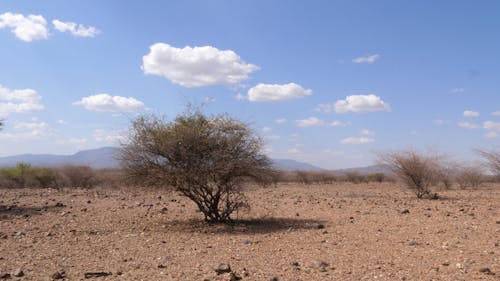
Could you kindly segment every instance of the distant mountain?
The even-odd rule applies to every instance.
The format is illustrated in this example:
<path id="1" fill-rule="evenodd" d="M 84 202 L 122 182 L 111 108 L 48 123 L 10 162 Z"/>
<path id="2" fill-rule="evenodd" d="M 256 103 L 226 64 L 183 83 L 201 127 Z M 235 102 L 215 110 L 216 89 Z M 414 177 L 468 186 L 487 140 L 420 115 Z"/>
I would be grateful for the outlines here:
<path id="1" fill-rule="evenodd" d="M 363 167 L 359 167 L 344 169 L 335 170 L 335 172 L 340 173 L 346 173 L 355 172 L 361 174 L 368 174 L 377 173 L 392 174 L 391 170 L 387 165 L 379 164 L 380 165 L 375 165 Z"/>
<path id="2" fill-rule="evenodd" d="M 71 155 L 34 154 L 27 154 L 5 157 L 0 157 L 0 167 L 5 167 L 14 166 L 18 163 L 28 163 L 34 166 L 46 166 L 50 167 L 66 165 L 85 165 L 94 168 L 115 168 L 119 167 L 119 161 L 115 159 L 119 148 L 113 147 L 103 147 L 98 149 L 84 150 Z M 298 170 L 304 170 L 308 171 L 319 170 L 323 170 L 322 168 L 305 163 L 289 159 L 272 159 L 274 168 L 285 171 Z"/>
<path id="3" fill-rule="evenodd" d="M 306 171 L 318 171 L 325 170 L 321 168 L 307 163 L 297 161 L 290 159 L 272 159 L 274 168 L 278 170 L 287 171 L 301 170 Z"/>
<path id="4" fill-rule="evenodd" d="M 27 154 L 5 157 L 0 157 L 0 167 L 14 166 L 18 163 L 28 163 L 34 166 L 46 166 L 50 167 L 68 165 L 82 165 L 89 166 L 93 168 L 115 168 L 119 166 L 119 162 L 114 158 L 118 150 L 116 147 L 103 147 L 101 148 L 81 151 L 72 155 L 62 155 L 40 154 Z"/>

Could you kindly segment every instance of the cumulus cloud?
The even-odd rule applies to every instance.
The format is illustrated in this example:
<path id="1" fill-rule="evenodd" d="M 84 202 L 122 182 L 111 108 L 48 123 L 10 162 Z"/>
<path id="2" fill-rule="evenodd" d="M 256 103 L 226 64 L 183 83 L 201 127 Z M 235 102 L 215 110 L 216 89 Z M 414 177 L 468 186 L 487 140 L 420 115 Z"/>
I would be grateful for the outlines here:
<path id="1" fill-rule="evenodd" d="M 278 135 L 265 135 L 264 138 L 264 140 L 269 141 L 279 140 L 281 137 Z"/>
<path id="2" fill-rule="evenodd" d="M 468 122 L 459 122 L 458 125 L 459 126 L 463 128 L 472 129 L 480 128 L 480 125 L 474 123 Z"/>
<path id="3" fill-rule="evenodd" d="M 47 136 L 52 134 L 53 130 L 48 124 L 44 122 L 40 122 L 34 118 L 32 121 L 26 122 L 14 122 L 13 125 L 14 132 L 0 132 L 0 140 L 15 141 L 30 141 L 42 139 Z"/>
<path id="4" fill-rule="evenodd" d="M 369 64 L 373 63 L 379 59 L 380 57 L 380 55 L 378 54 L 373 54 L 375 55 L 363 56 L 357 57 L 353 59 L 352 58 L 352 62 L 357 63 L 355 64 L 365 63 Z"/>
<path id="5" fill-rule="evenodd" d="M 126 138 L 127 131 L 121 130 L 109 130 L 98 129 L 94 130 L 94 139 L 99 142 L 114 143 L 114 144 L 123 142 L 127 139 Z"/>
<path id="6" fill-rule="evenodd" d="M 318 104 L 314 110 L 318 112 L 328 113 L 333 111 L 334 109 L 334 108 L 331 104 L 325 103 L 327 104 Z"/>
<path id="7" fill-rule="evenodd" d="M 340 142 L 343 144 L 367 144 L 375 142 L 373 138 L 363 137 L 347 137 L 349 138 L 342 139 Z"/>
<path id="8" fill-rule="evenodd" d="M 300 127 L 307 127 L 316 126 L 320 126 L 324 125 L 324 121 L 315 117 L 309 117 L 309 118 L 298 120 L 296 120 L 297 125 Z"/>
<path id="9" fill-rule="evenodd" d="M 500 111 L 494 111 L 496 112 L 492 112 L 491 115 L 496 116 L 500 116 Z"/>
<path id="10" fill-rule="evenodd" d="M 233 50 L 220 50 L 211 46 L 177 48 L 164 43 L 157 43 L 150 46 L 150 52 L 143 57 L 142 71 L 146 74 L 162 76 L 177 84 L 187 87 L 197 87 L 213 85 L 236 85 L 248 79 L 249 74 L 259 69 L 256 65 L 245 63 Z"/>
<path id="11" fill-rule="evenodd" d="M 386 111 L 390 111 L 390 105 L 386 103 L 379 97 L 370 93 L 369 95 L 354 95 L 348 96 L 343 100 L 339 100 L 335 102 L 334 107 L 335 112 L 340 113 L 345 113 L 349 111 L 354 112 L 367 112 Z"/>
<path id="12" fill-rule="evenodd" d="M 466 110 L 463 112 L 463 116 L 466 117 L 479 117 L 480 115 L 480 113 L 475 111 Z"/>
<path id="13" fill-rule="evenodd" d="M 349 124 L 347 123 L 342 121 L 334 120 L 330 123 L 330 127 L 331 126 L 337 127 L 335 126 L 344 127 L 345 127 Z"/>
<path id="14" fill-rule="evenodd" d="M 300 152 L 299 148 L 295 147 L 288 149 L 287 153 L 288 152 L 290 154 L 296 154 L 300 153 Z"/>
<path id="15" fill-rule="evenodd" d="M 4 117 L 12 113 L 28 113 L 38 111 L 44 108 L 39 102 L 41 98 L 35 90 L 29 89 L 11 90 L 0 85 L 0 117 Z"/>
<path id="16" fill-rule="evenodd" d="M 105 93 L 103 93 L 82 98 L 81 100 L 73 103 L 73 105 L 78 106 L 84 106 L 88 110 L 92 111 L 107 112 L 135 112 L 141 110 L 144 106 L 143 102 L 131 97 L 112 96 Z"/>
<path id="17" fill-rule="evenodd" d="M 493 131 L 497 131 L 500 132 L 500 122 L 487 121 L 483 123 L 483 128 L 489 130 Z"/>
<path id="18" fill-rule="evenodd" d="M 264 132 L 268 132 L 272 131 L 272 128 L 265 126 L 267 127 L 263 127 L 262 130 Z"/>
<path id="19" fill-rule="evenodd" d="M 56 19 L 52 21 L 53 24 L 55 29 L 61 32 L 70 32 L 72 35 L 80 37 L 93 37 L 97 35 L 100 31 L 94 27 L 92 26 L 86 26 L 72 22 L 64 22 Z"/>
<path id="20" fill-rule="evenodd" d="M 432 121 L 434 122 L 433 123 L 438 126 L 440 126 L 445 125 L 451 123 L 447 120 L 440 119 L 436 119 Z"/>
<path id="21" fill-rule="evenodd" d="M 15 14 L 9 12 L 0 14 L 0 29 L 5 28 L 10 28 L 12 33 L 19 39 L 26 42 L 30 42 L 36 40 L 40 40 L 49 38 L 49 32 L 47 28 L 47 23 L 44 17 L 40 15 L 31 15 L 25 16 L 22 14 Z"/>
<path id="22" fill-rule="evenodd" d="M 277 118 L 276 120 L 275 118 L 275 123 L 280 124 L 286 123 L 287 121 L 287 119 L 285 118 Z"/>
<path id="23" fill-rule="evenodd" d="M 263 84 L 261 83 L 252 88 L 248 92 L 248 99 L 251 101 L 258 102 L 281 101 L 292 99 L 302 98 L 312 94 L 312 89 L 305 89 L 301 86 L 295 83 L 281 84 Z"/>

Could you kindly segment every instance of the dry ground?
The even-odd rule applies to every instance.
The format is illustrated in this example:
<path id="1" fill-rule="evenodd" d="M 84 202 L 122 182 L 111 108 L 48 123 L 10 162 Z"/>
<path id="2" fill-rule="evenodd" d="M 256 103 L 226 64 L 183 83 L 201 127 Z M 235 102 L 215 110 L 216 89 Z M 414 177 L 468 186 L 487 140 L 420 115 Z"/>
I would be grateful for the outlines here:
<path id="1" fill-rule="evenodd" d="M 18 278 L 11 275 L 11 280 L 52 280 L 51 275 L 60 270 L 65 270 L 67 280 L 83 280 L 86 272 L 111 272 L 110 276 L 95 280 L 229 280 L 229 274 L 216 275 L 213 267 L 226 262 L 242 280 L 316 280 L 500 280 L 500 186 L 484 186 L 480 190 L 442 191 L 442 200 L 418 200 L 394 184 L 335 184 L 331 185 L 280 185 L 275 188 L 248 190 L 252 210 L 239 214 L 240 222 L 237 226 L 206 225 L 200 221 L 202 217 L 191 202 L 171 193 L 159 191 L 121 190 L 56 190 L 44 189 L 0 190 L 0 274 L 13 273 L 20 267 L 26 276 Z"/>

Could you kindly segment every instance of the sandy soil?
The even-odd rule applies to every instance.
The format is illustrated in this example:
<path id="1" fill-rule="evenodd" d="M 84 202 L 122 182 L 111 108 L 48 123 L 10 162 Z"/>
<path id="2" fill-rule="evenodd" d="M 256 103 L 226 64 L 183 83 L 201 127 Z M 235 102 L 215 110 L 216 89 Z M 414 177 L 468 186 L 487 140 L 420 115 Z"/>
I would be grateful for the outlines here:
<path id="1" fill-rule="evenodd" d="M 121 190 L 0 190 L 0 276 L 10 274 L 12 280 L 51 280 L 55 277 L 65 276 L 65 280 L 85 280 L 85 272 L 110 272 L 108 277 L 96 277 L 96 280 L 231 280 L 240 277 L 244 280 L 500 280 L 500 185 L 483 187 L 479 190 L 442 191 L 442 200 L 417 200 L 412 193 L 405 191 L 393 184 L 336 184 L 332 185 L 280 185 L 275 188 L 249 190 L 247 194 L 253 209 L 238 214 L 240 222 L 237 226 L 205 225 L 193 203 L 172 193 L 161 191 Z M 229 264 L 233 274 L 217 274 L 213 269 L 222 263 Z M 23 270 L 24 277 L 15 277 L 14 272 L 19 269 Z"/>

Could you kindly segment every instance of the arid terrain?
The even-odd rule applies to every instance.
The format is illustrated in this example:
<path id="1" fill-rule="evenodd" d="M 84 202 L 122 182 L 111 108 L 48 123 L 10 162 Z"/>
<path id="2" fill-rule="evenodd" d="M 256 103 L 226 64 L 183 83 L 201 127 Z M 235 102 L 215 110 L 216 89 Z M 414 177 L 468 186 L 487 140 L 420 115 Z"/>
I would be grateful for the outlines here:
<path id="1" fill-rule="evenodd" d="M 339 183 L 330 185 L 309 185 L 281 184 L 276 187 L 263 189 L 253 188 L 246 192 L 252 209 L 238 213 L 238 222 L 235 226 L 208 225 L 202 222 L 202 216 L 190 201 L 175 194 L 163 190 L 51 189 L 0 189 L 0 275 L 11 280 L 50 280 L 57 278 L 68 280 L 160 280 L 240 280 L 500 280 L 500 185 L 485 185 L 477 190 L 462 190 L 440 191 L 441 200 L 417 200 L 414 195 L 395 184 L 388 183 L 353 184 Z M 232 273 L 217 274 L 215 268 L 222 264 L 230 265 Z M 111 274 L 103 277 L 90 274 L 100 272 Z"/>

